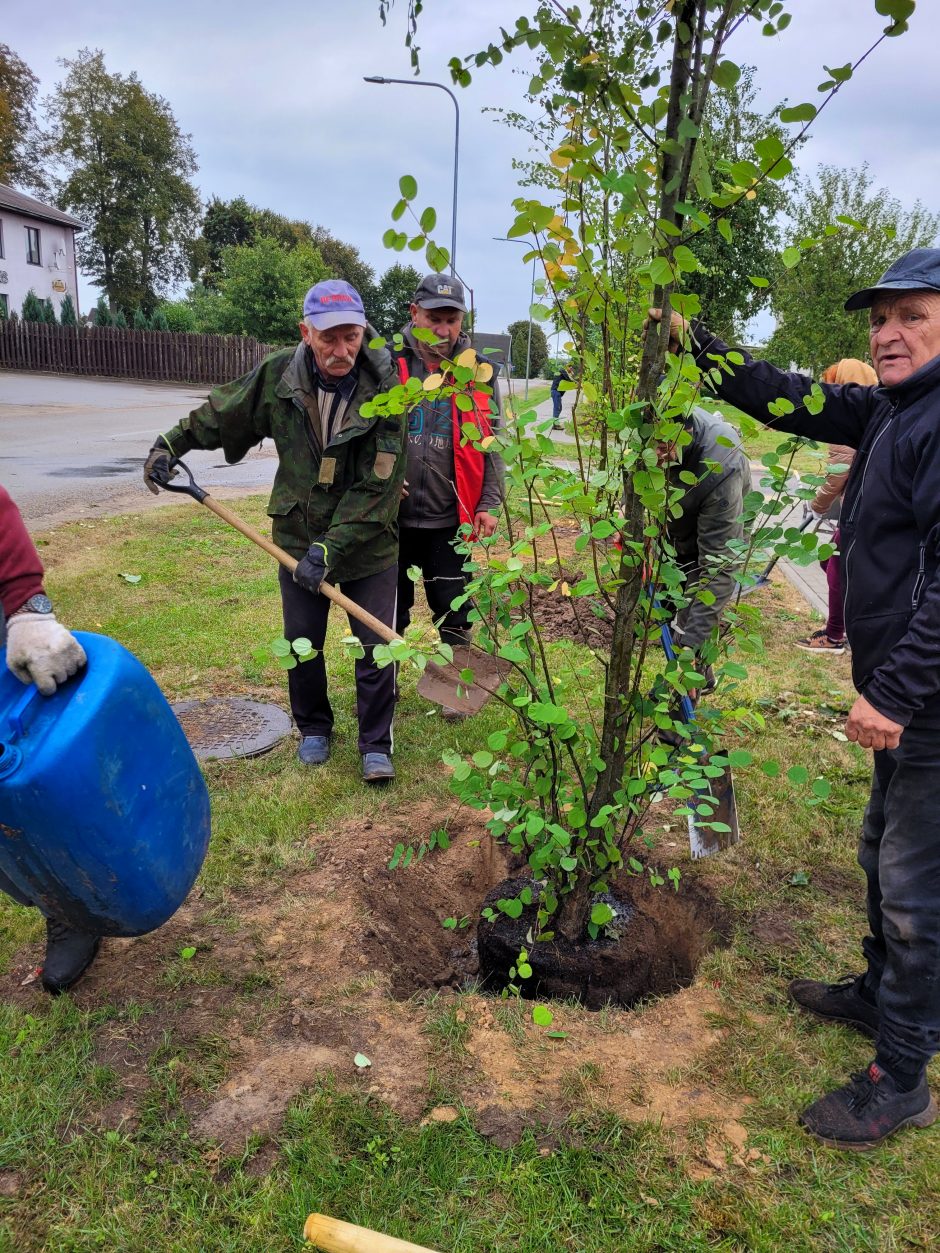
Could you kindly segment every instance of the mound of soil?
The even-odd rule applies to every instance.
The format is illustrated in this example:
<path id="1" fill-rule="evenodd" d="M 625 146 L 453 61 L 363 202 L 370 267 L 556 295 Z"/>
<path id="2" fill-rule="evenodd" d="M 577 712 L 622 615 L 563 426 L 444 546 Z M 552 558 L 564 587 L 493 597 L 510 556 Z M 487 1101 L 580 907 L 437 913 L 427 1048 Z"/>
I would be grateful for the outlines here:
<path id="1" fill-rule="evenodd" d="M 723 1038 L 713 1021 L 721 1006 L 713 986 L 701 983 L 634 1011 L 592 1015 L 570 1004 L 555 1004 L 555 1026 L 566 1038 L 549 1039 L 520 1002 L 462 990 L 478 971 L 476 921 L 483 899 L 514 870 L 485 833 L 483 817 L 463 809 L 443 814 L 437 801 L 340 823 L 332 831 L 299 833 L 309 864 L 246 888 L 224 890 L 211 899 L 197 889 L 173 919 L 155 933 L 131 939 L 106 939 L 92 968 L 71 994 L 79 1010 L 99 1016 L 94 1061 L 113 1077 L 107 1100 L 90 1097 L 76 1113 L 74 1126 L 132 1129 L 166 1066 L 199 1134 L 219 1142 L 208 1154 L 243 1153 L 248 1137 L 274 1138 L 290 1102 L 328 1076 L 338 1085 L 373 1095 L 410 1120 L 436 1117 L 431 1094 L 446 1086 L 450 1099 L 472 1111 L 482 1133 L 509 1144 L 528 1128 L 565 1125 L 574 1110 L 604 1109 L 630 1121 L 656 1120 L 682 1134 L 709 1119 L 737 1154 L 744 1102 L 685 1078 Z M 49 1013 L 49 1001 L 34 979 L 42 948 L 38 926 L 35 941 L 20 951 L 0 981 L 0 997 L 34 1014 Z M 452 846 L 390 872 L 388 863 L 398 842 L 415 847 L 446 823 Z M 354 1065 L 360 1052 L 371 1060 L 368 1068 Z M 591 1075 L 589 1092 L 577 1076 Z M 663 888 L 663 909 L 674 893 Z"/>
<path id="2" fill-rule="evenodd" d="M 728 942 L 732 920 L 711 894 L 698 884 L 680 891 L 653 887 L 643 878 L 620 878 L 612 895 L 604 898 L 614 910 L 617 938 L 603 937 L 573 945 L 561 939 L 533 944 L 526 938 L 536 930 L 536 904 L 529 905 L 516 920 L 495 909 L 499 898 L 515 898 L 528 881 L 511 877 L 491 890 L 485 903 L 496 913 L 492 920 L 481 919 L 478 930 L 480 973 L 484 986 L 500 989 L 508 985 L 521 948 L 526 948 L 533 975 L 519 984 L 522 997 L 534 999 L 574 997 L 588 1009 L 599 1009 L 610 1003 L 627 1008 L 653 997 L 669 995 L 691 984 L 702 957 L 714 946 Z"/>

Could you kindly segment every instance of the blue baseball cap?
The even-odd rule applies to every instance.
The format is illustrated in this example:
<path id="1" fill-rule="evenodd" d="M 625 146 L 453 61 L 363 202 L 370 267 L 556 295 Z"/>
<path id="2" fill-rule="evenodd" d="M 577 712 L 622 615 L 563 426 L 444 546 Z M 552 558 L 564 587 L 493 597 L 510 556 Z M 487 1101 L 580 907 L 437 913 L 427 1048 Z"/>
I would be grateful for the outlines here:
<path id="1" fill-rule="evenodd" d="M 940 248 L 916 248 L 903 255 L 890 266 L 874 286 L 860 290 L 849 297 L 844 306 L 846 312 L 870 307 L 879 295 L 911 290 L 923 290 L 940 291 Z"/>
<path id="2" fill-rule="evenodd" d="M 315 329 L 324 330 L 343 325 L 366 326 L 367 322 L 361 296 L 347 281 L 336 279 L 330 279 L 319 282 L 309 289 L 304 299 L 303 314 L 305 318 L 310 318 Z"/>

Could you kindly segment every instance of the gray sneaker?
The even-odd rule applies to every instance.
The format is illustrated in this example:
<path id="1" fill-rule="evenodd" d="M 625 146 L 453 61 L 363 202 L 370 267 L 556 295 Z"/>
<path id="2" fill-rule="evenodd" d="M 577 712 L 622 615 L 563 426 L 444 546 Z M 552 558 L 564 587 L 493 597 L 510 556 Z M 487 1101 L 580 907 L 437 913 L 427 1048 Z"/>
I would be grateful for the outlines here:
<path id="1" fill-rule="evenodd" d="M 861 994 L 864 975 L 849 975 L 836 983 L 831 984 L 805 979 L 798 979 L 791 982 L 788 989 L 790 998 L 797 1006 L 820 1020 L 840 1023 L 854 1028 L 872 1039 L 877 1038 L 879 1027 L 879 1015 L 877 1007 L 865 1000 Z"/>
<path id="2" fill-rule="evenodd" d="M 365 782 L 374 785 L 385 785 L 395 778 L 395 771 L 390 756 L 386 754 L 377 752 L 369 752 L 362 755 L 362 777 Z"/>

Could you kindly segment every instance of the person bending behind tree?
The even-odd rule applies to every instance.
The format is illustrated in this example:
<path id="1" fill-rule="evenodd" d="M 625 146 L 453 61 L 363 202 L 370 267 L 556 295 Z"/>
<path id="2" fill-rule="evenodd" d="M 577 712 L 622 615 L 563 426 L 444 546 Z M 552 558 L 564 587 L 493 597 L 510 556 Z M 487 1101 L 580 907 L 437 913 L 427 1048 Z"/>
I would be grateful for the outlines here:
<path id="1" fill-rule="evenodd" d="M 171 460 L 195 448 L 223 448 L 227 462 L 235 463 L 264 438 L 272 438 L 280 460 L 268 506 L 274 541 L 300 561 L 293 576 L 282 566 L 279 571 L 285 637 L 310 639 L 316 655 L 288 672 L 290 707 L 302 737 L 297 756 L 304 765 L 317 766 L 329 760 L 333 722 L 323 653 L 330 602 L 318 592 L 327 575 L 352 599 L 389 626 L 394 623 L 398 549 L 397 516 L 405 470 L 404 425 L 401 419 L 368 417 L 361 411 L 370 399 L 396 385 L 390 353 L 364 346 L 366 319 L 360 294 L 343 280 L 327 280 L 312 286 L 304 299 L 299 345 L 270 354 L 250 374 L 213 390 L 206 402 L 155 442 L 144 467 L 144 481 L 152 491 L 175 474 Z M 392 780 L 392 724 L 397 694 L 395 666 L 376 667 L 371 652 L 380 639 L 350 618 L 350 626 L 366 650 L 354 664 L 363 780 L 378 785 Z"/>
<path id="2" fill-rule="evenodd" d="M 474 411 L 459 411 L 454 398 L 426 399 L 409 413 L 406 494 L 401 501 L 397 628 L 401 634 L 409 623 L 414 601 L 414 584 L 406 572 L 415 565 L 421 569 L 428 604 L 443 641 L 454 646 L 470 642 L 469 602 L 454 610 L 451 602 L 464 591 L 468 579 L 463 558 L 454 548 L 466 526 L 479 538 L 493 535 L 504 496 L 504 468 L 500 456 L 477 449 L 460 436 L 461 423 L 473 420 L 485 436 L 498 426 L 500 415 L 499 392 L 494 379 L 491 395 L 472 391 Z M 462 329 L 466 308 L 463 286 L 455 276 L 433 273 L 423 277 L 410 308 L 411 323 L 403 329 L 404 348 L 396 355 L 400 381 L 413 377 L 423 380 L 440 369 L 442 359 L 453 359 L 471 345 Z M 430 345 L 414 337 L 415 327 L 431 331 L 440 342 Z M 460 717 L 456 710 L 443 710 L 445 717 Z"/>

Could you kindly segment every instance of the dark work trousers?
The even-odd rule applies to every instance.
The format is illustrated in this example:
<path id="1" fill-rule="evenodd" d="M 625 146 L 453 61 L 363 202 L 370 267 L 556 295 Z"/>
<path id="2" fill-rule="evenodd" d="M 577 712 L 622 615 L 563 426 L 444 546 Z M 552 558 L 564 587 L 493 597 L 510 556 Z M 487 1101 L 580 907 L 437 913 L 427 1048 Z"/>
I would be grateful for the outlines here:
<path id="1" fill-rule="evenodd" d="M 551 397 L 553 408 L 553 420 L 557 422 L 562 413 L 563 401 L 563 397 L 561 391 L 551 391 Z"/>
<path id="2" fill-rule="evenodd" d="M 858 857 L 868 880 L 867 908 L 871 934 L 862 943 L 868 963 L 866 983 L 877 995 L 881 1024 L 877 1045 L 878 1060 L 890 1071 L 893 1065 L 908 1072 L 919 1072 L 940 1049 L 940 802 L 940 726 L 911 725 L 904 730 L 898 749 L 875 752 L 871 795 L 864 817 Z"/>
<path id="3" fill-rule="evenodd" d="M 334 719 L 328 696 L 326 666 L 323 654 L 330 602 L 324 595 L 313 594 L 294 583 L 291 573 L 281 566 L 279 573 L 285 636 L 288 640 L 307 637 L 318 655 L 288 671 L 289 696 L 294 721 L 302 735 L 331 735 Z M 372 645 L 383 642 L 368 628 L 349 617 L 350 628 L 365 648 L 365 656 L 355 661 L 356 705 L 359 728 L 358 746 L 360 754 L 371 752 L 391 754 L 393 746 L 392 724 L 397 694 L 396 665 L 377 668 L 372 662 Z M 394 623 L 396 614 L 397 567 L 393 566 L 380 573 L 343 583 L 341 589 L 349 598 L 390 626 Z"/>
<path id="4" fill-rule="evenodd" d="M 426 528 L 401 526 L 400 531 L 398 590 L 397 630 L 401 635 L 409 623 L 415 595 L 415 585 L 406 573 L 411 566 L 418 566 L 422 569 L 424 589 L 433 620 L 439 628 L 441 639 L 452 645 L 469 642 L 471 629 L 469 619 L 470 601 L 465 602 L 456 610 L 451 608 L 451 602 L 464 591 L 468 577 L 464 570 L 465 557 L 455 551 L 453 545 L 458 536 L 458 527 Z"/>
<path id="5" fill-rule="evenodd" d="M 23 894 L 19 888 L 0 870 L 0 891 L 8 895 L 17 903 L 27 906 L 32 906 L 36 903 Z"/>

